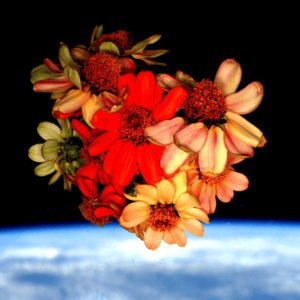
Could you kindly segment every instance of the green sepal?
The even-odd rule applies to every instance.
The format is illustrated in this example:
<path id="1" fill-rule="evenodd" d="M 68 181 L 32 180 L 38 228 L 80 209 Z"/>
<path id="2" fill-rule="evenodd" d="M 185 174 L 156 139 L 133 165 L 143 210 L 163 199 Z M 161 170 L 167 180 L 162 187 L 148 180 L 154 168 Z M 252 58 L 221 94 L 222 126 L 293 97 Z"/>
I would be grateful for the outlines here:
<path id="1" fill-rule="evenodd" d="M 62 67 L 64 68 L 67 66 L 68 66 L 78 71 L 80 70 L 80 69 L 77 63 L 73 61 L 73 60 L 70 53 L 69 49 L 67 45 L 63 43 L 62 42 L 59 48 L 59 60 Z"/>
<path id="2" fill-rule="evenodd" d="M 82 89 L 81 82 L 79 74 L 76 70 L 69 66 L 66 66 L 64 69 L 64 75 L 76 86 L 80 89 Z"/>
<path id="3" fill-rule="evenodd" d="M 35 82 L 40 81 L 46 79 L 50 79 L 59 77 L 61 75 L 56 75 L 49 71 L 47 67 L 43 64 L 35 68 L 31 71 L 31 76 L 30 80 L 32 84 L 35 84 Z"/>
<path id="4" fill-rule="evenodd" d="M 58 151 L 61 147 L 56 140 L 50 139 L 51 140 L 47 140 L 43 145 L 42 150 L 41 148 L 42 153 L 42 157 L 43 156 L 45 160 L 49 160 L 56 159 L 58 156 Z"/>
<path id="5" fill-rule="evenodd" d="M 29 149 L 28 156 L 32 161 L 39 162 L 43 162 L 47 161 L 43 158 L 42 153 L 42 148 L 43 144 L 38 144 L 31 146 Z"/>
<path id="6" fill-rule="evenodd" d="M 52 185 L 54 183 L 59 179 L 62 174 L 62 173 L 61 171 L 57 171 L 51 178 L 49 182 L 48 181 L 48 185 Z"/>
<path id="7" fill-rule="evenodd" d="M 97 25 L 93 30 L 90 41 L 90 45 L 92 45 L 94 41 L 95 36 L 98 28 L 99 28 L 99 25 Z"/>
<path id="8" fill-rule="evenodd" d="M 103 24 L 99 25 L 97 29 L 95 34 L 95 38 L 96 40 L 102 35 L 103 31 L 103 25 L 101 25 Z"/>
<path id="9" fill-rule="evenodd" d="M 42 177 L 48 175 L 52 173 L 56 170 L 54 165 L 54 161 L 52 159 L 51 161 L 47 161 L 39 165 L 34 169 L 34 173 L 38 176 Z"/>
<path id="10" fill-rule="evenodd" d="M 99 49 L 100 51 L 104 51 L 118 56 L 120 55 L 120 52 L 118 48 L 114 43 L 110 42 L 104 42 L 100 45 Z"/>
<path id="11" fill-rule="evenodd" d="M 73 162 L 69 164 L 68 168 L 69 174 L 72 174 L 70 175 L 75 176 L 76 171 L 75 170 L 75 166 L 73 164 Z"/>

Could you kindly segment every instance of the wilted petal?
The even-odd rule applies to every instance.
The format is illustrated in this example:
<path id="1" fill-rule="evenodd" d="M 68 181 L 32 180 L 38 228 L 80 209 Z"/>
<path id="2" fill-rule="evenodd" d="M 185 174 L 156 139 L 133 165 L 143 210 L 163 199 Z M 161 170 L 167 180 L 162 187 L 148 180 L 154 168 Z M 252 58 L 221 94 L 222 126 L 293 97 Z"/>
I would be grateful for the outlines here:
<path id="1" fill-rule="evenodd" d="M 157 124 L 147 127 L 144 131 L 144 136 L 151 142 L 160 145 L 165 146 L 174 142 L 174 134 L 184 126 L 184 122 L 183 118 L 179 117 L 177 117 L 170 120 L 163 121 Z"/>
<path id="2" fill-rule="evenodd" d="M 85 62 L 89 60 L 93 55 L 93 54 L 83 49 L 79 48 L 72 48 L 70 51 L 71 54 L 74 59 L 79 60 L 83 62 Z"/>
<path id="3" fill-rule="evenodd" d="M 59 92 L 64 91 L 68 89 L 73 86 L 73 83 L 68 79 L 64 76 L 60 76 L 60 77 L 50 79 L 46 79 L 38 81 L 34 84 L 33 89 L 34 91 L 39 92 Z"/>
<path id="4" fill-rule="evenodd" d="M 82 107 L 84 103 L 85 103 L 89 100 L 91 92 L 90 91 L 86 92 L 83 91 L 79 89 L 73 89 L 75 90 L 70 90 L 68 94 L 62 99 L 59 101 L 57 101 L 53 107 L 53 111 L 59 111 L 63 113 L 68 113 L 73 112 L 77 110 Z"/>
<path id="5" fill-rule="evenodd" d="M 43 61 L 46 66 L 51 73 L 58 75 L 63 75 L 63 71 L 60 69 L 59 65 L 54 64 L 50 59 L 46 58 L 44 59 L 43 60 Z"/>
<path id="6" fill-rule="evenodd" d="M 206 126 L 201 122 L 197 123 L 195 123 L 191 124 L 180 130 L 174 135 L 174 140 L 176 145 L 181 149 L 189 153 L 194 154 L 198 153 L 202 148 L 207 138 L 208 132 L 208 130 Z"/>
<path id="7" fill-rule="evenodd" d="M 201 222 L 195 219 L 187 219 L 179 218 L 177 225 L 179 229 L 185 230 L 196 236 L 203 236 L 204 230 L 203 226 Z"/>
<path id="8" fill-rule="evenodd" d="M 190 155 L 184 151 L 180 149 L 179 149 L 174 143 L 167 146 L 162 156 L 160 163 L 160 165 L 164 170 L 166 174 L 171 174 L 175 172 L 186 162 Z"/>
<path id="9" fill-rule="evenodd" d="M 222 173 L 225 167 L 227 158 L 227 150 L 224 141 L 224 133 L 222 129 L 213 125 L 210 129 L 208 133 L 207 139 L 202 149 L 198 155 L 198 159 L 199 169 L 203 172 L 209 172 L 213 173 L 218 174 Z"/>
<path id="10" fill-rule="evenodd" d="M 259 129 L 242 117 L 240 115 L 227 111 L 225 114 L 228 126 L 228 130 L 238 139 L 243 142 L 253 147 L 262 147 L 266 142 L 265 138 L 264 138 L 262 133 Z"/>
<path id="11" fill-rule="evenodd" d="M 146 247 L 150 250 L 154 250 L 158 248 L 161 243 L 163 236 L 163 232 L 159 232 L 155 231 L 149 226 L 146 232 L 144 242 Z"/>
<path id="12" fill-rule="evenodd" d="M 157 75 L 156 76 L 156 80 L 159 87 L 168 92 L 169 91 L 173 88 L 180 86 L 186 88 L 187 86 L 176 79 L 172 76 L 167 74 L 159 74 Z"/>
<path id="13" fill-rule="evenodd" d="M 224 97 L 235 92 L 240 82 L 242 74 L 242 71 L 240 65 L 233 59 L 227 59 L 221 63 L 215 77 L 214 81 L 219 89 L 221 90 L 222 94 Z"/>
<path id="14" fill-rule="evenodd" d="M 98 101 L 101 108 L 101 109 L 110 113 L 116 112 L 122 108 L 124 104 L 124 97 L 107 92 L 101 92 L 98 97 Z"/>
<path id="15" fill-rule="evenodd" d="M 101 110 L 101 107 L 97 97 L 95 94 L 92 94 L 86 103 L 83 104 L 82 109 L 82 114 L 85 121 L 90 127 L 95 129 L 95 128 L 91 123 L 92 118 L 95 112 Z"/>

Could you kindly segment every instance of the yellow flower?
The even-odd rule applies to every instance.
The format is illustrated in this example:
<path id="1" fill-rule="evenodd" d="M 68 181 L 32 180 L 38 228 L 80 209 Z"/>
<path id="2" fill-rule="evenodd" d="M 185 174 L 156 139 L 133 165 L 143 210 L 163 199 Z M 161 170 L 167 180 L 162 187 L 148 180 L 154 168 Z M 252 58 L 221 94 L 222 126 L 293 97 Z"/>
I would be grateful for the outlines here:
<path id="1" fill-rule="evenodd" d="M 206 213 L 200 209 L 200 204 L 188 191 L 188 177 L 186 171 L 181 171 L 173 177 L 171 181 L 164 179 L 159 182 L 154 186 L 143 184 L 136 184 L 135 189 L 137 194 L 135 197 L 125 194 L 125 197 L 136 202 L 131 203 L 125 207 L 119 221 L 121 226 L 128 228 L 133 228 L 141 224 L 145 231 L 144 243 L 148 249 L 153 250 L 158 248 L 162 240 L 168 244 L 176 244 L 181 247 L 185 246 L 187 241 L 184 230 L 188 231 L 194 235 L 199 236 L 203 236 L 204 229 L 202 223 L 197 220 L 200 220 L 205 223 L 209 224 L 209 219 Z"/>

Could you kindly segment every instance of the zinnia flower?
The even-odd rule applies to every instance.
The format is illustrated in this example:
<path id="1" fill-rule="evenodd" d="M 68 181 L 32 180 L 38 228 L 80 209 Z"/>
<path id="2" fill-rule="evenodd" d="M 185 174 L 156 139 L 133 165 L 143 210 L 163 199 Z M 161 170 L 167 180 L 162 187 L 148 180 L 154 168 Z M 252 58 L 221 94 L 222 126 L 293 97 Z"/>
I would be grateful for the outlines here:
<path id="1" fill-rule="evenodd" d="M 227 203 L 231 200 L 234 194 L 234 191 L 242 191 L 248 189 L 248 180 L 246 176 L 240 173 L 236 172 L 230 165 L 235 164 L 243 160 L 243 158 L 239 158 L 228 154 L 227 164 L 225 170 L 221 174 L 217 175 L 210 173 L 204 173 L 200 171 L 200 178 L 192 183 L 189 189 L 190 192 L 199 200 L 201 208 L 207 214 L 215 213 L 214 212 L 216 208 L 216 195 L 221 202 Z"/>
<path id="2" fill-rule="evenodd" d="M 158 248 L 162 240 L 168 244 L 176 244 L 181 247 L 185 247 L 187 240 L 184 230 L 188 231 L 194 235 L 199 236 L 203 236 L 204 229 L 202 223 L 197 220 L 200 220 L 205 223 L 209 223 L 209 219 L 205 212 L 199 208 L 199 203 L 187 190 L 188 181 L 186 171 L 182 171 L 174 176 L 172 183 L 164 178 L 154 186 L 141 184 L 136 184 L 135 188 L 136 192 L 136 198 L 125 194 L 125 197 L 136 202 L 131 203 L 125 207 L 119 221 L 121 225 L 128 228 L 139 225 L 144 222 L 147 224 L 144 242 L 148 249 L 153 250 Z"/>
<path id="3" fill-rule="evenodd" d="M 112 176 L 112 182 L 124 186 L 128 185 L 135 174 L 141 173 L 146 182 L 153 185 L 161 180 L 162 177 L 159 162 L 164 147 L 158 146 L 148 142 L 143 135 L 144 131 L 147 127 L 165 120 L 171 118 L 182 104 L 187 94 L 182 87 L 173 88 L 163 99 L 163 90 L 156 84 L 154 74 L 148 71 L 142 71 L 136 77 L 132 74 L 127 74 L 120 77 L 119 82 L 119 89 L 126 87 L 129 92 L 128 96 L 124 105 L 118 112 L 110 113 L 101 110 L 95 113 L 91 121 L 92 125 L 97 129 L 106 131 L 94 140 L 88 147 L 89 156 L 98 156 L 107 151 L 103 165 L 104 171 L 108 174 Z"/>
<path id="4" fill-rule="evenodd" d="M 69 179 L 75 177 L 76 168 L 80 168 L 84 164 L 84 160 L 80 159 L 80 153 L 82 145 L 82 140 L 76 131 L 72 131 L 69 120 L 67 119 L 63 120 L 57 119 L 62 129 L 61 129 L 55 124 L 48 122 L 43 122 L 39 124 L 37 130 L 40 136 L 47 141 L 30 147 L 28 157 L 35 162 L 41 162 L 41 164 L 36 167 L 34 171 L 37 176 L 46 176 L 56 171 L 56 172 L 49 181 L 49 185 L 50 185 L 57 181 L 61 175 L 63 175 L 64 181 L 64 189 L 71 190 L 71 181 Z"/>
<path id="5" fill-rule="evenodd" d="M 174 119 L 164 124 L 154 125 L 145 130 L 145 137 L 153 142 L 162 145 L 167 146 L 162 158 L 161 166 L 165 168 L 169 168 L 169 172 L 174 172 L 187 160 L 190 154 L 198 154 L 198 162 L 200 171 L 221 174 L 224 170 L 226 163 L 227 155 L 227 151 L 234 155 L 241 157 L 253 157 L 253 147 L 263 147 L 266 141 L 261 131 L 239 115 L 249 113 L 255 109 L 261 102 L 263 95 L 263 88 L 261 84 L 257 82 L 253 82 L 242 90 L 236 93 L 235 92 L 241 78 L 241 69 L 239 64 L 233 59 L 227 59 L 220 66 L 217 72 L 214 83 L 208 80 L 203 80 L 197 83 L 190 77 L 184 74 L 180 71 L 176 72 L 175 78 L 165 74 L 161 74 L 157 76 L 158 83 L 163 89 L 168 90 L 177 86 L 183 86 L 187 91 L 188 95 L 182 106 L 183 118 L 187 124 L 184 128 L 174 128 Z M 173 141 L 176 145 L 172 144 Z"/>

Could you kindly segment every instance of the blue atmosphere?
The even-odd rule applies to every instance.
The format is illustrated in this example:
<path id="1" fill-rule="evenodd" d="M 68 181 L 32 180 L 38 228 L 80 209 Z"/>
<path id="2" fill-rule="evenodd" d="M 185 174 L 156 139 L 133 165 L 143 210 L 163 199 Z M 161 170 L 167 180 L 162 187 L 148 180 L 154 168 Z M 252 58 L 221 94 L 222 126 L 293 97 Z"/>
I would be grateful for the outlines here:
<path id="1" fill-rule="evenodd" d="M 129 300 L 133 299 L 146 300 L 172 300 L 176 299 L 187 300 L 197 299 L 214 300 L 272 299 L 285 300 L 300 299 L 300 222 L 284 220 L 236 220 L 211 218 L 211 224 L 205 225 L 205 233 L 203 237 L 196 237 L 187 233 L 188 240 L 186 248 L 181 248 L 176 245 L 169 246 L 163 242 L 157 250 L 153 251 L 148 250 L 142 241 L 116 224 L 110 224 L 102 228 L 94 226 L 87 222 L 30 226 L 0 227 L 0 300 L 105 300 Z"/>

